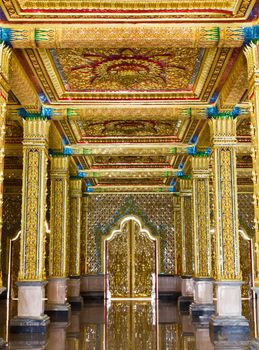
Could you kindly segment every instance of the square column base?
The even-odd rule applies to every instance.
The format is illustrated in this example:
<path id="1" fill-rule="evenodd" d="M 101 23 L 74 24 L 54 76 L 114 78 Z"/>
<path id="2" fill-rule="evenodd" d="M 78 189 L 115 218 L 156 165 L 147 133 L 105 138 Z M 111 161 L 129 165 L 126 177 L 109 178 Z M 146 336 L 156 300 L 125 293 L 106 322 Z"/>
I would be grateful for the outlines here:
<path id="1" fill-rule="evenodd" d="M 21 317 L 17 316 L 12 319 L 10 323 L 10 332 L 13 333 L 46 333 L 48 329 L 50 322 L 50 318 L 46 315 L 41 316 L 43 317 L 34 317 L 36 318 L 30 317 Z"/>
<path id="2" fill-rule="evenodd" d="M 207 325 L 209 324 L 210 317 L 215 313 L 215 305 L 213 304 L 200 304 L 192 303 L 190 307 L 190 312 L 192 320 L 193 323 L 197 323 Z"/>
<path id="3" fill-rule="evenodd" d="M 190 306 L 193 302 L 194 301 L 193 296 L 180 296 L 178 299 L 177 303 L 178 307 L 180 313 L 189 313 Z"/>
<path id="4" fill-rule="evenodd" d="M 35 333 L 15 333 L 17 334 L 12 334 L 8 346 L 9 344 L 10 349 L 15 349 L 19 350 L 24 349 L 38 350 L 42 350 L 46 349 L 48 335 L 47 334 L 49 333 L 41 333 L 43 334 Z"/>
<path id="5" fill-rule="evenodd" d="M 210 319 L 209 326 L 210 324 L 210 336 L 214 344 L 215 343 L 219 342 L 217 341 L 231 343 L 241 345 L 241 342 L 246 342 L 249 340 L 250 334 L 249 322 L 246 318 L 242 316 L 236 317 L 232 316 L 228 317 L 213 315 Z"/>
<path id="6" fill-rule="evenodd" d="M 67 281 L 67 285 L 68 291 L 67 290 L 68 300 L 69 304 L 70 303 L 72 311 L 73 310 L 80 310 L 83 304 L 83 299 L 80 295 L 80 286 L 81 282 L 80 280 L 80 276 L 73 276 Z"/>

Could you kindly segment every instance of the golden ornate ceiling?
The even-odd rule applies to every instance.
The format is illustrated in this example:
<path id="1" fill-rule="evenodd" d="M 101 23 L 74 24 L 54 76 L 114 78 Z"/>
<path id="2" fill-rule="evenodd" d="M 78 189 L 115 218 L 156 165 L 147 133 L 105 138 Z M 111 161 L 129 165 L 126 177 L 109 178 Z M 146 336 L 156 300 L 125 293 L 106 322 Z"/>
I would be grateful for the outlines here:
<path id="1" fill-rule="evenodd" d="M 249 104 L 247 100 L 247 72 L 246 61 L 243 51 L 246 29 L 258 23 L 258 8 L 255 0 L 178 1 L 174 0 L 142 1 L 126 0 L 106 1 L 2 0 L 0 16 L 0 35 L 7 37 L 13 49 L 8 110 L 6 174 L 10 181 L 21 176 L 22 124 L 19 108 L 24 108 L 29 114 L 39 113 L 41 107 L 51 110 L 50 152 L 66 152 L 71 155 L 71 175 L 85 176 L 87 185 L 98 191 L 149 191 L 168 192 L 172 183 L 176 181 L 179 170 L 188 175 L 190 171 L 190 149 L 195 146 L 203 150 L 210 147 L 208 124 L 208 109 L 217 107 L 222 112 L 238 107 L 240 111 L 238 118 L 238 175 L 243 185 L 251 176 Z"/>

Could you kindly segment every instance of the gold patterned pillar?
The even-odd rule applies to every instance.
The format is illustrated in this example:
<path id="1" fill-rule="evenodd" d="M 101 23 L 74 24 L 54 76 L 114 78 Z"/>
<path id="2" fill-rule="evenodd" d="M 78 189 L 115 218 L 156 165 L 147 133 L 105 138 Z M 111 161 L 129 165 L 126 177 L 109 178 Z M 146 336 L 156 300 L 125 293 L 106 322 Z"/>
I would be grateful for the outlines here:
<path id="1" fill-rule="evenodd" d="M 253 198 L 254 196 L 255 219 L 254 217 L 256 235 L 255 236 L 255 286 L 259 288 L 259 43 L 256 44 L 252 43 L 245 48 L 245 54 L 247 59 L 248 75 L 248 94 L 249 100 L 251 104 L 251 125 L 252 147 L 253 171 L 254 193 Z"/>
<path id="2" fill-rule="evenodd" d="M 62 155 L 55 155 L 51 157 L 51 182 L 50 205 L 50 235 L 49 258 L 49 271 L 48 294 L 48 302 L 46 310 L 49 315 L 55 314 L 59 311 L 68 316 L 70 305 L 66 303 L 67 291 L 68 263 L 69 259 L 68 255 L 69 247 L 69 168 L 69 157 Z"/>
<path id="3" fill-rule="evenodd" d="M 173 210 L 174 230 L 174 238 L 175 242 L 174 246 L 175 252 L 174 257 L 175 255 L 175 272 L 177 276 L 177 291 L 181 293 L 181 280 L 180 276 L 182 275 L 182 238 L 181 232 L 182 234 L 181 227 L 181 212 L 180 197 L 178 196 L 174 196 L 173 201 Z"/>
<path id="4" fill-rule="evenodd" d="M 209 157 L 201 151 L 200 154 L 194 155 L 191 160 L 193 184 L 192 188 L 193 212 L 193 231 L 194 253 L 194 302 L 191 306 L 190 310 L 194 321 L 199 321 L 201 315 L 203 320 L 205 316 L 208 317 L 213 313 L 215 309 L 213 303 L 213 287 L 211 265 L 211 244 L 210 221 L 210 203 L 209 182 L 210 178 Z"/>
<path id="5" fill-rule="evenodd" d="M 82 294 L 86 292 L 87 292 L 88 286 L 88 278 L 87 274 L 88 270 L 87 265 L 87 250 L 88 230 L 88 222 L 89 202 L 89 195 L 85 194 L 84 194 L 82 198 L 82 215 L 81 213 L 82 218 L 82 222 L 81 243 L 81 292 Z"/>
<path id="6" fill-rule="evenodd" d="M 192 179 L 180 179 L 180 196 L 181 218 L 181 236 L 182 258 L 182 263 L 181 290 L 182 296 L 178 300 L 178 305 L 181 311 L 185 311 L 185 308 L 189 309 L 189 305 L 193 300 L 193 278 L 194 268 L 193 245 L 193 229 L 192 206 Z M 183 310 L 182 304 L 184 306 Z"/>
<path id="7" fill-rule="evenodd" d="M 239 250 L 238 215 L 237 188 L 236 151 L 237 140 L 236 137 L 236 119 L 232 117 L 229 113 L 223 113 L 210 119 L 211 136 L 213 148 L 212 153 L 212 170 L 214 201 L 214 218 L 216 241 L 216 291 L 217 297 L 216 310 L 217 314 L 211 318 L 211 325 L 219 329 L 226 324 L 230 316 L 233 323 L 242 319 L 242 327 L 248 327 L 246 320 L 241 318 L 242 307 L 241 306 L 241 276 Z"/>
<path id="8" fill-rule="evenodd" d="M 37 319 L 33 325 L 34 329 L 38 326 L 39 332 L 41 327 L 45 328 L 50 319 L 44 313 L 45 283 L 45 245 L 46 233 L 45 229 L 46 213 L 47 175 L 48 147 L 49 127 L 51 122 L 41 117 L 33 116 L 23 121 L 23 178 L 22 201 L 21 241 L 20 256 L 20 265 L 18 281 L 18 317 L 14 318 L 11 323 L 11 329 L 20 326 L 28 327 L 28 319 Z"/>
<path id="9" fill-rule="evenodd" d="M 251 106 L 251 126 L 252 148 L 253 174 L 254 192 L 253 190 L 254 208 L 254 224 L 255 228 L 254 249 L 254 272 L 255 285 L 254 290 L 257 295 L 257 338 L 259 333 L 259 322 L 258 324 L 259 316 L 259 245 L 259 42 L 255 43 L 252 43 L 245 48 L 245 55 L 247 60 L 248 76 L 248 96 Z M 254 347 L 258 348 L 259 339 L 258 341 L 258 337 L 255 341 Z"/>
<path id="10" fill-rule="evenodd" d="M 3 191 L 4 169 L 5 142 L 6 115 L 6 107 L 8 96 L 8 92 L 10 88 L 9 85 L 9 68 L 10 64 L 11 50 L 2 43 L 0 46 L 0 295 L 4 291 L 2 277 L 2 258 L 1 260 L 2 252 L 1 248 L 2 236 L 2 227 L 3 223 L 2 221 L 3 199 Z"/>
<path id="11" fill-rule="evenodd" d="M 82 218 L 81 214 L 82 212 L 81 208 L 82 204 L 82 178 L 71 178 L 70 181 L 70 241 L 69 252 L 70 256 L 69 263 L 69 275 L 70 279 L 68 282 L 68 296 L 70 304 L 80 306 L 82 302 L 82 298 L 80 296 L 80 259 L 81 237 L 81 224 Z"/>

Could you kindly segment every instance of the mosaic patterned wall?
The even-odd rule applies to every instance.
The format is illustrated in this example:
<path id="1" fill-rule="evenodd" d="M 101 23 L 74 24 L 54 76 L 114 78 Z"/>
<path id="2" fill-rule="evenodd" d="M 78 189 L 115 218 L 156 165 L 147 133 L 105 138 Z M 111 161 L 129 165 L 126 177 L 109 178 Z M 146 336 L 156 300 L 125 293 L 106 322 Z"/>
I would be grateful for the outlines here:
<path id="1" fill-rule="evenodd" d="M 101 244 L 102 236 L 108 234 L 117 224 L 122 218 L 128 215 L 134 215 L 142 219 L 145 227 L 149 229 L 152 234 L 160 236 L 160 268 L 162 273 L 174 273 L 174 260 L 173 217 L 173 197 L 169 195 L 151 194 L 102 194 L 98 195 L 89 195 L 88 233 L 87 256 L 88 273 L 91 274 L 101 273 Z"/>
<path id="2" fill-rule="evenodd" d="M 253 194 L 251 193 L 239 193 L 238 196 L 238 204 L 239 222 L 240 228 L 244 229 L 249 236 L 252 237 L 255 235 L 254 224 L 254 213 Z"/>
<path id="3" fill-rule="evenodd" d="M 3 204 L 3 223 L 2 246 L 2 259 L 3 279 L 4 285 L 6 285 L 8 269 L 8 258 L 7 254 L 8 250 L 9 239 L 14 237 L 20 229 L 21 223 L 21 203 L 22 199 L 21 194 L 17 193 L 12 193 L 6 192 L 8 193 L 4 193 Z M 18 240 L 14 248 L 14 269 L 13 273 L 14 277 L 14 280 L 16 280 L 18 274 L 19 266 L 19 251 L 20 245 Z"/>

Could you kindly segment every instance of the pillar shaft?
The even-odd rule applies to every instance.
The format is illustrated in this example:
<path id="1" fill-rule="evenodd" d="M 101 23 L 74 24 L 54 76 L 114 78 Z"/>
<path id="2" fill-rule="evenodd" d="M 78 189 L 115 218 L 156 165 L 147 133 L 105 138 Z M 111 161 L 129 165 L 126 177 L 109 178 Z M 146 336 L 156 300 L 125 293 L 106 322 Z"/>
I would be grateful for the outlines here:
<path id="1" fill-rule="evenodd" d="M 174 203 L 174 231 L 174 238 L 175 242 L 174 246 L 175 252 L 175 273 L 181 275 L 182 273 L 182 249 L 181 228 L 181 213 L 180 198 L 175 196 L 173 199 Z"/>
<path id="2" fill-rule="evenodd" d="M 194 271 L 195 277 L 211 277 L 211 250 L 210 227 L 210 213 L 209 190 L 209 178 L 210 174 L 209 165 L 209 157 L 193 157 L 192 160 L 193 188 L 193 216 L 194 250 Z"/>
<path id="3" fill-rule="evenodd" d="M 23 121 L 24 127 L 23 154 L 23 180 L 22 203 L 22 219 L 21 228 L 22 232 L 21 241 L 20 265 L 19 276 L 19 281 L 41 281 L 45 279 L 45 225 L 46 215 L 47 171 L 48 147 L 49 121 L 42 119 L 31 118 Z"/>
<path id="4" fill-rule="evenodd" d="M 3 223 L 2 221 L 3 199 L 3 191 L 4 169 L 5 142 L 6 117 L 6 105 L 8 97 L 9 86 L 8 82 L 9 78 L 9 67 L 11 52 L 9 48 L 5 47 L 3 43 L 0 46 L 0 289 L 3 285 L 2 278 L 2 264 L 1 260 L 2 252 L 1 246 L 2 238 L 2 227 Z"/>
<path id="5" fill-rule="evenodd" d="M 259 43 L 255 44 L 251 43 L 245 50 L 245 54 L 247 59 L 248 75 L 248 80 L 249 84 L 248 91 L 248 96 L 251 103 L 251 125 L 252 147 L 253 171 L 254 194 L 253 195 L 254 199 L 255 217 L 255 250 L 255 282 L 256 286 L 259 286 Z"/>
<path id="6" fill-rule="evenodd" d="M 82 275 L 87 274 L 87 246 L 88 226 L 88 198 L 90 198 L 86 195 L 85 194 L 82 198 L 82 222 L 81 241 L 81 273 L 84 274 Z"/>
<path id="7" fill-rule="evenodd" d="M 68 255 L 69 233 L 69 201 L 69 157 L 63 156 L 55 156 L 51 158 L 51 197 L 50 220 L 50 238 L 49 261 L 49 278 L 66 278 L 68 275 Z"/>
<path id="8" fill-rule="evenodd" d="M 181 235 L 182 245 L 181 243 L 182 249 L 182 275 L 193 275 L 193 238 L 192 203 L 192 184 L 191 180 L 187 179 L 180 179 L 180 194 L 181 216 Z"/>
<path id="9" fill-rule="evenodd" d="M 236 165 L 236 120 L 231 117 L 217 117 L 210 120 L 213 148 L 213 164 L 212 168 L 213 176 L 214 204 L 214 218 L 216 238 L 216 277 L 218 281 L 234 281 L 241 280 L 239 249 L 238 218 L 237 188 Z"/>
<path id="10" fill-rule="evenodd" d="M 81 234 L 81 213 L 82 191 L 82 179 L 71 179 L 70 182 L 70 251 L 69 274 L 71 276 L 80 276 L 80 256 Z"/>

